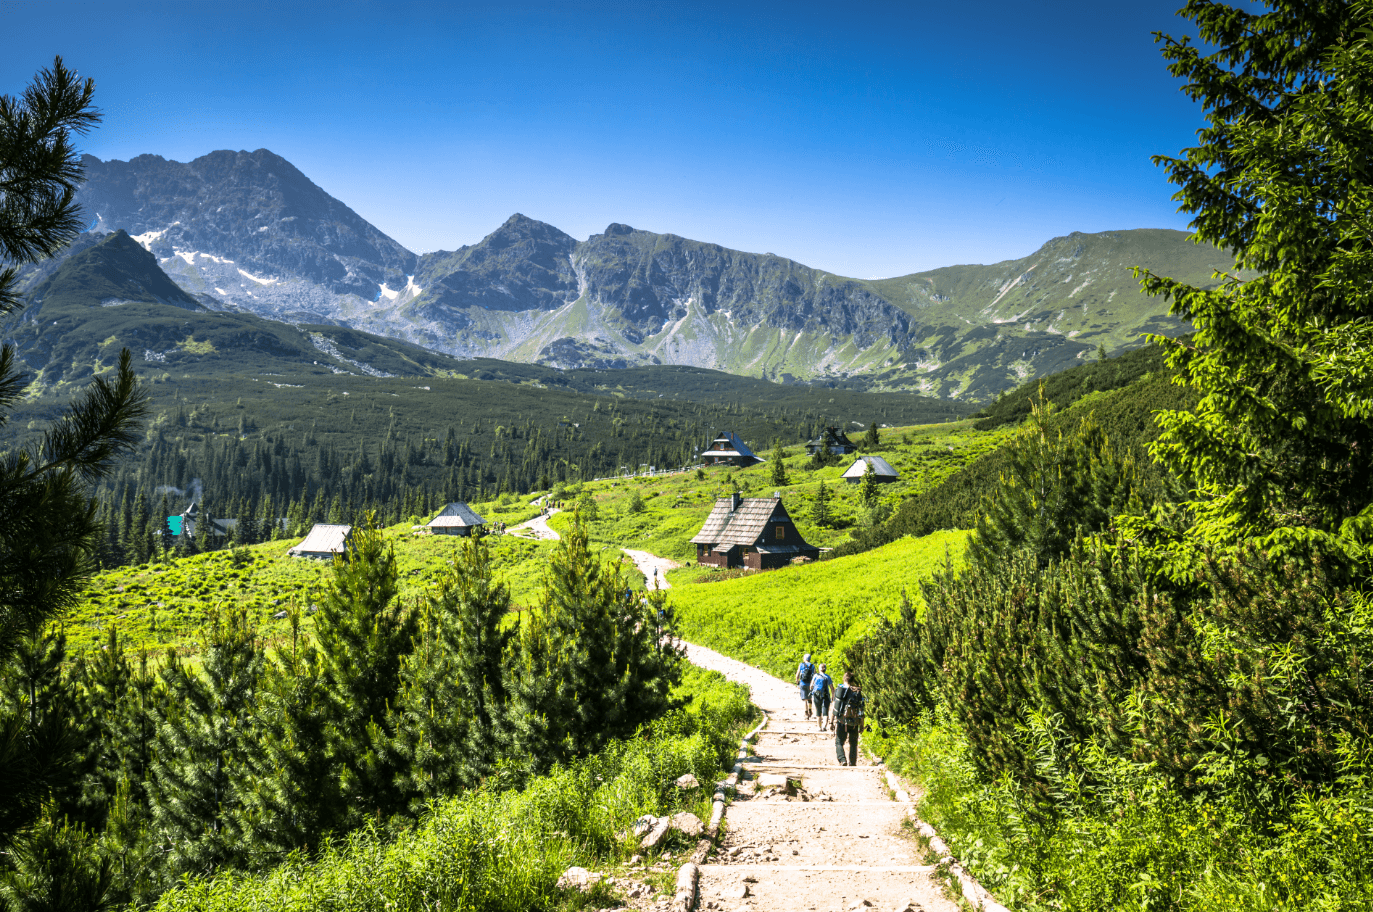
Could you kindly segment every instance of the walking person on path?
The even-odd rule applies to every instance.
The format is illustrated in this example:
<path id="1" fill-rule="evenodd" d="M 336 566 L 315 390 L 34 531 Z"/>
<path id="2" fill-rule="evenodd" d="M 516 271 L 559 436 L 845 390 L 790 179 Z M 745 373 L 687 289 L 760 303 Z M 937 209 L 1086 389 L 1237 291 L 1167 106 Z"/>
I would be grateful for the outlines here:
<path id="1" fill-rule="evenodd" d="M 800 697 L 803 703 L 806 719 L 809 720 L 812 716 L 812 708 L 810 688 L 813 676 L 815 672 L 815 667 L 811 660 L 811 653 L 806 653 L 799 665 L 794 679 L 799 686 Z"/>
<path id="2" fill-rule="evenodd" d="M 827 667 L 824 663 L 818 665 L 818 670 L 813 676 L 811 686 L 811 698 L 818 721 L 819 730 L 823 731 L 826 727 L 833 693 L 833 681 L 827 673 Z"/>
<path id="3" fill-rule="evenodd" d="M 866 726 L 865 709 L 866 699 L 852 672 L 846 671 L 844 675 L 844 682 L 837 690 L 834 703 L 835 743 L 837 759 L 840 765 L 856 766 L 859 735 Z M 844 750 L 845 740 L 848 744 L 848 757 L 846 762 Z"/>

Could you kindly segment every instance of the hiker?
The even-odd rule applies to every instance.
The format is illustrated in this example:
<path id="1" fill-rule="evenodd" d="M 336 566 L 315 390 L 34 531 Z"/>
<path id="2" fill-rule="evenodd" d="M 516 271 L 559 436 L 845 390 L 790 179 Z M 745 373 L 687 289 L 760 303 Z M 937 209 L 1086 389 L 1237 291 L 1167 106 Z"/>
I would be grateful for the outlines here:
<path id="1" fill-rule="evenodd" d="M 837 689 L 834 702 L 835 744 L 837 758 L 840 765 L 857 766 L 857 750 L 859 735 L 866 727 L 865 712 L 866 699 L 851 671 L 846 671 L 843 677 L 845 682 Z M 848 757 L 846 761 L 844 749 L 846 739 L 848 743 Z"/>
<path id="2" fill-rule="evenodd" d="M 827 666 L 821 662 L 812 679 L 811 688 L 811 697 L 815 713 L 818 719 L 819 730 L 823 731 L 826 727 L 833 691 L 832 679 L 827 675 Z"/>
<path id="3" fill-rule="evenodd" d="M 812 718 L 812 707 L 810 689 L 815 668 L 811 661 L 811 653 L 806 653 L 799 665 L 794 679 L 800 688 L 800 696 L 804 707 L 806 720 Z"/>

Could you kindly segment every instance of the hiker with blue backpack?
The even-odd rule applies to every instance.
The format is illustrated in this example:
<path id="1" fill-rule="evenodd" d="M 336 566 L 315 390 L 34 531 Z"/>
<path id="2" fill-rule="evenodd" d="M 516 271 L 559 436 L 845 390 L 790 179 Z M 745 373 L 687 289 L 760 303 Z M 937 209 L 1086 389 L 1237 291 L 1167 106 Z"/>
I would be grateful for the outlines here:
<path id="1" fill-rule="evenodd" d="M 857 750 L 859 735 L 866 726 L 865 709 L 866 699 L 852 672 L 846 671 L 844 675 L 844 682 L 836 691 L 834 707 L 835 735 L 835 743 L 837 758 L 840 765 L 857 766 Z M 848 757 L 846 761 L 844 748 L 846 740 L 848 744 Z"/>
<path id="2" fill-rule="evenodd" d="M 833 693 L 833 681 L 827 673 L 827 666 L 821 662 L 812 678 L 811 689 L 811 698 L 818 721 L 819 730 L 823 731 L 826 727 Z"/>
<path id="3" fill-rule="evenodd" d="M 799 686 L 800 694 L 804 707 L 806 719 L 810 719 L 812 715 L 811 686 L 815 671 L 815 667 L 811 660 L 811 653 L 806 653 L 799 665 L 795 677 L 795 681 Z"/>

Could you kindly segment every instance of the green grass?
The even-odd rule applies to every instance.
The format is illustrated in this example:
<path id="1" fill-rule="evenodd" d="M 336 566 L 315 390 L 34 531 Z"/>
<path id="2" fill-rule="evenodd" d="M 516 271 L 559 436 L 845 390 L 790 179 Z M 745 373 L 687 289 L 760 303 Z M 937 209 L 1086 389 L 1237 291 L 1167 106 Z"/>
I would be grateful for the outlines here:
<path id="1" fill-rule="evenodd" d="M 266 642 L 278 641 L 289 635 L 289 620 L 273 616 L 292 607 L 306 613 L 301 629 L 312 630 L 312 619 L 307 613 L 316 591 L 328 581 L 330 562 L 289 557 L 286 552 L 299 539 L 288 539 L 227 551 L 218 551 L 180 559 L 121 568 L 96 574 L 80 607 L 65 619 L 69 648 L 78 653 L 98 648 L 105 643 L 107 627 L 115 626 L 126 645 L 135 650 L 173 648 L 194 650 L 213 608 L 246 607 Z M 413 536 L 407 523 L 383 530 L 396 551 L 402 600 L 412 603 L 420 599 L 439 581 L 461 538 L 445 536 Z M 554 543 L 529 541 L 510 535 L 490 537 L 496 574 L 511 587 L 513 602 L 522 607 L 534 604 L 540 592 L 545 558 Z"/>
<path id="2" fill-rule="evenodd" d="M 844 650 L 859 639 L 877 618 L 891 615 L 899 605 L 903 589 L 914 600 L 919 600 L 918 583 L 950 557 L 959 562 L 968 532 L 938 532 L 921 539 L 902 539 L 864 554 L 768 572 L 711 581 L 721 574 L 709 569 L 686 569 L 669 572 L 668 578 L 673 586 L 669 596 L 684 638 L 757 666 L 785 680 L 791 677 L 802 654 L 809 652 L 835 672 L 841 671 Z"/>
<path id="3" fill-rule="evenodd" d="M 606 547 L 641 549 L 683 563 L 695 560 L 695 547 L 689 540 L 699 531 L 717 498 L 727 496 L 735 482 L 744 496 L 767 496 L 780 491 L 785 506 L 807 542 L 822 548 L 833 548 L 850 540 L 852 531 L 864 522 L 865 513 L 859 501 L 859 486 L 847 483 L 841 476 L 856 457 L 846 457 L 839 465 L 812 470 L 802 447 L 792 446 L 786 450 L 787 485 L 772 484 L 770 463 L 743 470 L 723 467 L 705 468 L 703 480 L 692 473 L 658 477 L 610 480 L 584 485 L 597 503 L 597 518 L 589 524 L 592 540 Z M 968 420 L 942 424 L 880 429 L 880 445 L 872 452 L 885 458 L 902 474 L 900 481 L 880 488 L 882 503 L 894 507 L 907 497 L 932 488 L 974 460 L 1004 443 L 1014 430 L 976 431 Z M 817 492 L 822 481 L 829 491 L 831 522 L 825 527 L 816 526 L 812 513 Z M 571 526 L 571 511 L 552 517 L 550 527 L 561 533 Z M 645 508 L 639 513 L 629 511 L 635 492 Z M 771 451 L 759 454 L 771 458 Z"/>

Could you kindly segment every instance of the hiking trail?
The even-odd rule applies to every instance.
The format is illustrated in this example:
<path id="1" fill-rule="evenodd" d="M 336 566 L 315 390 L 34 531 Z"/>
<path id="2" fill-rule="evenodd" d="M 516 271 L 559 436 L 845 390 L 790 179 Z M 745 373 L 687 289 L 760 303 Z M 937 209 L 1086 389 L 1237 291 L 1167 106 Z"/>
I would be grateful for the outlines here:
<path id="1" fill-rule="evenodd" d="M 683 642 L 689 661 L 750 687 L 754 704 L 769 714 L 770 722 L 758 735 L 751 756 L 746 759 L 735 800 L 727 807 L 725 833 L 713 855 L 701 865 L 697 909 L 736 912 L 864 912 L 870 906 L 877 912 L 956 912 L 960 907 L 946 896 L 940 883 L 933 878 L 934 866 L 923 863 L 921 848 L 901 825 L 911 808 L 890 799 L 885 778 L 886 767 L 861 756 L 857 768 L 837 765 L 832 732 L 819 732 L 816 721 L 805 718 L 797 686 L 711 650 Z M 760 775 L 781 774 L 802 784 L 796 796 L 760 785 Z"/>
<path id="2" fill-rule="evenodd" d="M 548 526 L 548 519 L 563 510 L 551 508 L 547 513 L 511 527 L 506 530 L 507 534 L 514 534 L 523 537 L 531 537 L 538 540 L 560 540 L 560 535 Z"/>

